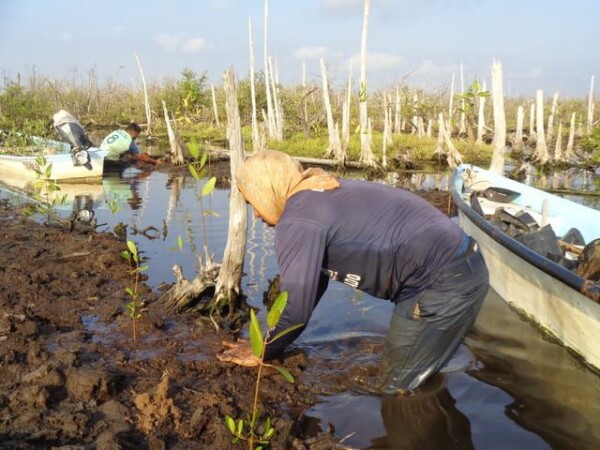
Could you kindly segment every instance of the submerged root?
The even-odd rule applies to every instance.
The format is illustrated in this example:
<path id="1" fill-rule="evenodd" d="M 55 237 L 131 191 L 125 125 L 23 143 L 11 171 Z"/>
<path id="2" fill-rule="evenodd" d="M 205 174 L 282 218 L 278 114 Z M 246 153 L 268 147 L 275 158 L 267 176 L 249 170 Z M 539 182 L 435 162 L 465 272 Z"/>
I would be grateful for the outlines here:
<path id="1" fill-rule="evenodd" d="M 211 300 L 217 280 L 219 265 L 212 265 L 207 267 L 203 267 L 197 277 L 191 281 L 183 277 L 181 267 L 175 265 L 173 269 L 177 278 L 177 282 L 159 298 L 159 301 L 165 302 L 167 312 L 179 313 L 193 309 L 198 310 L 198 304 L 204 300 Z"/>
<path id="2" fill-rule="evenodd" d="M 176 265 L 172 268 L 178 281 L 164 293 L 157 301 L 165 303 L 166 312 L 178 314 L 186 312 L 192 312 L 199 313 L 210 321 L 216 330 L 236 331 L 240 327 L 246 312 L 240 310 L 235 300 L 215 293 L 220 268 L 219 264 L 213 263 L 209 260 L 201 269 L 196 277 L 191 281 L 183 277 L 181 267 Z"/>

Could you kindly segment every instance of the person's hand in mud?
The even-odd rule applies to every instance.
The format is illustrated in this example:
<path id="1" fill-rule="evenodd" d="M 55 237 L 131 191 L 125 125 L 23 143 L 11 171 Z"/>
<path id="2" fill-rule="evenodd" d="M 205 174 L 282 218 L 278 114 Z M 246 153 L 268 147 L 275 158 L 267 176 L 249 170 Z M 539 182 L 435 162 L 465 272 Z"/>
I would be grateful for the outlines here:
<path id="1" fill-rule="evenodd" d="M 249 341 L 240 339 L 236 342 L 223 341 L 222 344 L 227 349 L 216 355 L 219 360 L 225 362 L 231 362 L 242 366 L 251 367 L 258 366 L 260 363 L 260 359 L 254 355 Z"/>

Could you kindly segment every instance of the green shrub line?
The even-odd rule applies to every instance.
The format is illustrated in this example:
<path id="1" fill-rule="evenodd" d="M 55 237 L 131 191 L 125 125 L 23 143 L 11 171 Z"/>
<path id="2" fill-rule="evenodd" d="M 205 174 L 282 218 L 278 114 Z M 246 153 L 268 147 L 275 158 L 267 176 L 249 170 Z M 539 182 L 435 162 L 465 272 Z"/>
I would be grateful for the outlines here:
<path id="1" fill-rule="evenodd" d="M 15 80 L 5 76 L 0 93 L 0 130 L 11 131 L 57 139 L 56 133 L 52 126 L 52 115 L 63 108 L 76 116 L 92 136 L 133 121 L 147 126 L 143 88 L 120 84 L 110 79 L 103 85 L 99 83 L 94 69 L 84 75 L 75 70 L 63 80 L 50 79 L 34 72 L 24 82 L 20 75 Z M 162 102 L 175 117 L 179 134 L 185 143 L 194 138 L 199 142 L 210 142 L 217 146 L 226 143 L 226 128 L 216 126 L 208 76 L 184 68 L 179 76 L 167 78 L 148 84 L 151 114 L 151 135 L 162 143 L 168 142 Z M 305 88 L 299 85 L 279 86 L 278 90 L 284 121 L 284 140 L 280 142 L 268 141 L 268 147 L 286 152 L 295 156 L 322 158 L 328 146 L 326 118 L 317 79 Z M 430 92 L 401 85 L 400 90 L 403 117 L 408 119 L 418 114 L 426 122 L 433 118 L 433 133 L 437 136 L 437 116 L 441 113 L 448 114 L 449 92 Z M 433 138 L 419 138 L 414 134 L 404 131 L 394 134 L 393 144 L 387 150 L 388 158 L 408 156 L 411 161 L 432 161 L 438 159 L 434 152 L 437 141 Z M 388 89 L 381 89 L 369 95 L 369 115 L 373 124 L 372 151 L 381 160 L 382 134 L 385 96 L 396 90 L 395 86 Z M 238 97 L 244 142 L 247 150 L 252 150 L 251 133 L 251 95 L 249 75 L 238 81 Z M 492 149 L 488 144 L 477 145 L 471 140 L 453 133 L 453 143 L 466 161 L 483 164 L 491 160 Z M 567 98 L 560 100 L 554 123 L 563 122 L 563 129 L 568 129 L 571 113 L 576 112 L 579 131 L 587 117 L 587 99 Z M 600 124 L 589 137 L 580 132 L 575 139 L 578 148 L 589 153 L 593 161 L 600 162 Z M 507 129 L 510 135 L 516 127 L 516 112 L 518 106 L 528 107 L 535 99 L 526 97 L 507 97 L 505 101 Z M 465 98 L 470 108 L 455 110 L 451 121 L 456 126 L 463 111 L 472 119 L 475 97 L 472 92 L 475 80 L 467 92 L 455 94 L 454 104 L 458 106 Z M 258 72 L 255 77 L 257 114 L 266 109 L 266 98 L 263 72 Z M 341 117 L 342 105 L 346 95 L 344 87 L 330 92 L 334 118 Z M 215 85 L 217 109 L 220 123 L 226 123 L 224 90 L 221 85 Z M 355 131 L 351 136 L 347 151 L 350 160 L 357 160 L 360 152 L 360 137 Z M 350 109 L 351 113 L 350 130 L 356 130 L 358 125 L 358 97 L 353 95 Z M 486 103 L 486 124 L 493 124 L 491 101 Z M 550 112 L 551 98 L 543 108 L 547 117 Z M 25 146 L 0 143 L 0 146 L 15 148 Z M 527 133 L 528 123 L 523 123 Z"/>

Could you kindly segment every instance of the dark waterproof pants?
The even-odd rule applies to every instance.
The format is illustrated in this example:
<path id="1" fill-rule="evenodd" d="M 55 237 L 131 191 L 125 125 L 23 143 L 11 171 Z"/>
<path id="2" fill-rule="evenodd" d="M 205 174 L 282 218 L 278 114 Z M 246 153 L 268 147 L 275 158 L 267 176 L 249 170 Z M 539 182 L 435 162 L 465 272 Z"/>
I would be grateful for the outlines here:
<path id="1" fill-rule="evenodd" d="M 473 325 L 489 287 L 489 276 L 485 263 L 476 243 L 472 238 L 467 237 L 454 259 L 440 272 L 431 286 L 420 294 L 415 308 L 415 302 L 405 297 L 396 304 L 392 316 L 381 363 L 378 387 L 382 392 L 391 394 L 401 391 L 414 390 L 438 371 L 451 358 L 465 336 Z"/>

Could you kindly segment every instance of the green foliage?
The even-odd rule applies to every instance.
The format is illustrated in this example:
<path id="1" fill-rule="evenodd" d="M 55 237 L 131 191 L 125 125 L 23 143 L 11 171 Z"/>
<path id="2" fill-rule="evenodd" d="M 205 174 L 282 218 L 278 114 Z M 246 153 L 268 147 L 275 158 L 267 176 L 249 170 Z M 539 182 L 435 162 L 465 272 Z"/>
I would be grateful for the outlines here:
<path id="1" fill-rule="evenodd" d="M 52 163 L 49 163 L 41 151 L 36 157 L 33 168 L 36 174 L 36 180 L 33 184 L 33 196 L 37 203 L 33 207 L 26 209 L 26 214 L 31 215 L 37 213 L 45 216 L 45 223 L 49 224 L 58 219 L 59 215 L 57 211 L 57 207 L 67 202 L 67 195 L 56 195 L 55 193 L 61 190 L 57 183 L 52 178 Z"/>
<path id="2" fill-rule="evenodd" d="M 255 450 L 264 448 L 263 446 L 268 445 L 275 434 L 275 430 L 271 425 L 271 421 L 268 416 L 264 421 L 261 434 L 257 432 L 257 423 L 260 414 L 258 410 L 259 388 L 263 367 L 269 367 L 278 371 L 285 379 L 291 383 L 295 381 L 293 375 L 283 367 L 268 364 L 263 361 L 266 346 L 288 333 L 303 326 L 302 324 L 291 327 L 271 338 L 270 334 L 276 327 L 286 306 L 288 297 L 287 292 L 283 292 L 278 295 L 267 315 L 267 330 L 263 334 L 258 318 L 252 309 L 250 313 L 250 341 L 253 353 L 260 361 L 258 369 L 252 413 L 248 420 L 238 419 L 237 421 L 227 414 L 225 418 L 225 423 L 228 429 L 234 436 L 232 440 L 234 444 L 241 440 L 247 441 L 249 450 Z M 254 447 L 255 442 L 258 446 Z"/>
<path id="3" fill-rule="evenodd" d="M 141 266 L 141 258 L 138 251 L 137 245 L 133 241 L 129 240 L 127 242 L 127 250 L 121 251 L 121 256 L 129 262 L 130 266 L 130 273 L 132 281 L 132 285 L 125 288 L 125 292 L 129 295 L 130 300 L 126 305 L 128 315 L 132 321 L 132 332 L 134 343 L 137 339 L 137 321 L 142 317 L 141 310 L 141 305 L 138 288 L 139 285 L 140 273 L 148 269 L 148 266 Z"/>
<path id="4" fill-rule="evenodd" d="M 600 125 L 596 125 L 592 130 L 592 132 L 589 136 L 585 136 L 582 140 L 581 145 L 581 149 L 589 154 L 591 159 L 596 163 L 600 163 Z"/>
<path id="5" fill-rule="evenodd" d="M 107 200 L 107 204 L 109 208 L 109 211 L 114 215 L 118 213 L 120 209 L 119 196 L 113 193 L 109 199 Z"/>

